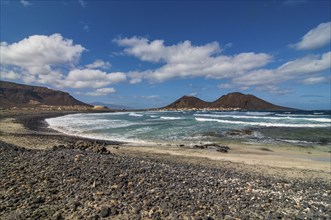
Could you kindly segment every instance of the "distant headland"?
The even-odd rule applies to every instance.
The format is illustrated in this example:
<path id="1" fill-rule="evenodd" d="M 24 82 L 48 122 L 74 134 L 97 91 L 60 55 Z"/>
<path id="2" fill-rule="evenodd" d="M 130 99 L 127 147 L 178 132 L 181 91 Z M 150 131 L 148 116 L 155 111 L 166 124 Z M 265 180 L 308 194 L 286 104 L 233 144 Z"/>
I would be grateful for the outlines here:
<path id="1" fill-rule="evenodd" d="M 216 100 L 212 102 L 207 102 L 193 96 L 184 96 L 180 98 L 174 102 L 160 109 L 169 110 L 203 110 L 201 109 L 210 110 L 252 110 L 259 111 L 263 110 L 282 111 L 288 111 L 296 109 L 275 105 L 259 98 L 253 95 L 248 94 L 244 94 L 237 92 L 233 92 L 222 96 Z"/>

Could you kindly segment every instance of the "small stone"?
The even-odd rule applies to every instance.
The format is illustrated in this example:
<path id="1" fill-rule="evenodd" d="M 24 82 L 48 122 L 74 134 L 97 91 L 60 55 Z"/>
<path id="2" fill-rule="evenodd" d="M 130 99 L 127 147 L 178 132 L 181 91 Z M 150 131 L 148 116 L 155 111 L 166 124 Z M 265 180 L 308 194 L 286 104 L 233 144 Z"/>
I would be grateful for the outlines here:
<path id="1" fill-rule="evenodd" d="M 44 203 L 45 201 L 46 200 L 42 197 L 37 197 L 34 201 L 34 203 Z"/>
<path id="2" fill-rule="evenodd" d="M 118 210 L 114 207 L 113 206 L 110 210 L 111 215 L 117 215 L 118 214 Z"/>
<path id="3" fill-rule="evenodd" d="M 56 212 L 53 216 L 55 220 L 63 220 L 64 219 L 61 212 Z"/>
<path id="4" fill-rule="evenodd" d="M 108 217 L 110 214 L 110 208 L 108 207 L 102 207 L 100 213 L 101 217 Z"/>
<path id="5" fill-rule="evenodd" d="M 99 215 L 93 214 L 95 215 L 93 215 L 88 219 L 92 220 L 96 220 L 100 219 Z"/>

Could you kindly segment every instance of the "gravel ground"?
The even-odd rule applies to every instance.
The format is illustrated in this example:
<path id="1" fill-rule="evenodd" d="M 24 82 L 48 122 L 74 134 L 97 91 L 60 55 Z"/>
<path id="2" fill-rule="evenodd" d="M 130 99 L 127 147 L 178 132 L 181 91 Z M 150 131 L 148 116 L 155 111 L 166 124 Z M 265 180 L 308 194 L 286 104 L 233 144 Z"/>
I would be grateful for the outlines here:
<path id="1" fill-rule="evenodd" d="M 106 150 L 101 143 L 89 141 L 78 141 L 67 145 L 57 146 L 47 150 L 31 150 L 0 142 L 0 181 L 1 185 L 0 194 L 0 219 L 158 219 L 331 219 L 331 192 L 330 183 L 320 179 L 305 180 L 299 179 L 287 179 L 240 172 L 234 169 L 206 167 L 202 165 L 195 165 L 154 158 L 139 158 L 122 155 L 115 155 Z"/>

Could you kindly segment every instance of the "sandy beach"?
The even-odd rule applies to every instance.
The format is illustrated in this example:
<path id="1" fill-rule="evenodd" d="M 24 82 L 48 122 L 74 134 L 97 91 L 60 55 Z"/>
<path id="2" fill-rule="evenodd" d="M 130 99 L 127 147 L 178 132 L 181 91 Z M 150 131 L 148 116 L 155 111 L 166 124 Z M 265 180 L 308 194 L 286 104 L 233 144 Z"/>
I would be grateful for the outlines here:
<path id="1" fill-rule="evenodd" d="M 205 219 L 210 216 L 210 219 L 287 218 L 307 219 L 314 218 L 327 219 L 331 217 L 330 186 L 331 173 L 330 152 L 324 152 L 311 148 L 277 146 L 247 145 L 236 143 L 225 143 L 230 149 L 226 154 L 210 149 L 198 149 L 183 145 L 176 145 L 136 146 L 115 142 L 68 136 L 47 128 L 44 118 L 63 115 L 70 112 L 2 112 L 0 129 L 1 153 L 1 185 L 5 186 L 1 191 L 1 215 L 5 220 L 14 217 L 20 219 L 27 218 L 79 219 L 87 217 L 91 219 L 105 218 L 130 219 Z M 42 172 L 43 176 L 36 174 L 36 181 L 45 181 L 54 185 L 58 193 L 48 194 L 48 185 L 37 183 L 31 184 L 26 171 L 33 172 Z M 67 178 L 65 183 L 53 183 L 58 180 L 49 180 L 61 174 L 53 172 L 59 172 Z M 78 189 L 70 196 L 71 200 L 62 196 L 66 190 L 71 190 Z M 35 184 L 39 185 L 37 193 L 30 188 Z M 107 163 L 118 164 L 118 166 L 107 167 Z M 74 171 L 78 167 L 84 174 Z M 20 179 L 19 183 L 14 183 L 14 179 Z M 161 190 L 168 195 L 160 195 Z M 85 198 L 77 200 L 77 195 Z M 36 207 L 40 212 L 32 212 Z M 92 184 L 84 183 L 83 178 Z M 68 181 L 71 174 L 73 182 Z M 58 160 L 62 160 L 61 169 Z M 126 180 L 118 178 L 125 176 Z M 227 194 L 228 200 L 223 199 Z M 145 171 L 138 171 L 145 167 Z M 269 206 L 262 207 L 262 203 Z M 141 189 L 142 184 L 146 189 Z M 146 193 L 139 196 L 141 192 Z"/>
<path id="2" fill-rule="evenodd" d="M 286 168 L 281 172 L 276 172 L 286 175 L 287 170 L 297 169 L 302 171 L 305 170 L 304 175 L 300 176 L 301 172 L 296 173 L 291 171 L 289 176 L 295 175 L 304 178 L 312 178 L 306 173 L 311 173 L 311 175 L 322 178 L 330 178 L 331 166 L 331 152 L 324 152 L 311 148 L 288 146 L 275 146 L 269 145 L 265 146 L 260 144 L 254 145 L 250 144 L 230 143 L 226 143 L 230 148 L 229 153 L 221 153 L 206 149 L 195 149 L 190 146 L 186 146 L 179 143 L 173 144 L 142 145 L 121 143 L 120 148 L 116 143 L 116 149 L 112 144 L 106 145 L 107 149 L 116 154 L 137 155 L 145 155 L 169 158 L 174 157 L 180 158 L 180 160 L 187 161 L 206 160 L 208 164 L 212 164 L 217 166 L 221 166 L 225 163 L 236 163 L 235 168 L 243 167 L 249 171 L 263 170 L 264 174 L 269 173 L 274 174 L 272 170 Z M 45 118 L 61 116 L 73 112 L 45 112 L 35 113 L 31 112 L 23 115 L 20 113 L 8 114 L 1 119 L 1 125 L 0 129 L 2 141 L 26 148 L 37 149 L 49 149 L 56 145 L 65 145 L 73 139 L 77 141 L 80 140 L 89 140 L 84 138 L 69 136 L 50 129 L 44 120 Z"/>

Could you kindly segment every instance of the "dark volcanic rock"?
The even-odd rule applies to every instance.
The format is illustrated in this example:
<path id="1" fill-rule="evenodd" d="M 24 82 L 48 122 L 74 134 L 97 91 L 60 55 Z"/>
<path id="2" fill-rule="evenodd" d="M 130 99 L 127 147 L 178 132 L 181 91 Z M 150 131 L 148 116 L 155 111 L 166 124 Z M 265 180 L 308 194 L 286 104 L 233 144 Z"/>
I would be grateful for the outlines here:
<path id="1" fill-rule="evenodd" d="M 227 168 L 215 168 L 154 158 L 154 159 L 96 153 L 84 147 L 83 143 L 77 143 L 80 147 L 60 147 L 50 150 L 27 150 L 0 141 L 0 180 L 1 186 L 0 201 L 0 219 L 99 219 L 103 218 L 114 219 L 283 219 L 331 219 L 330 183 L 320 179 L 303 180 L 297 179 L 285 179 L 257 174 L 242 172 Z"/>
<path id="2" fill-rule="evenodd" d="M 211 143 L 209 144 L 204 144 L 198 145 L 194 145 L 194 148 L 203 149 L 209 149 L 216 150 L 218 152 L 227 153 L 230 149 L 230 147 L 226 146 L 218 145 L 220 144 Z"/>

